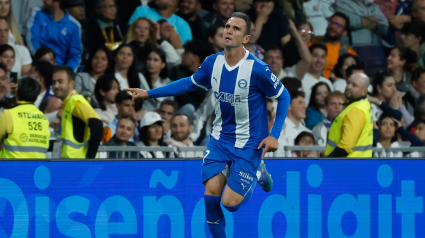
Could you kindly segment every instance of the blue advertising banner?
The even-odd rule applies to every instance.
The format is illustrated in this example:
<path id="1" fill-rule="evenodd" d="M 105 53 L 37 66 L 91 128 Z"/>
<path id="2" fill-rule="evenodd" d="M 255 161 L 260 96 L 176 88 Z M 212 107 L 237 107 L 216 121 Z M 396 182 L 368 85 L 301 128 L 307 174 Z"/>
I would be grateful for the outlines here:
<path id="1" fill-rule="evenodd" d="M 211 237 L 204 219 L 203 186 L 201 182 L 201 160 L 188 161 L 74 161 L 70 162 L 26 161 L 2 161 L 0 175 L 0 237 L 177 237 Z M 274 187 L 271 193 L 264 193 L 258 185 L 250 202 L 235 213 L 225 212 L 227 237 L 329 237 L 333 238 L 356 237 L 425 237 L 425 217 L 423 208 L 425 191 L 424 160 L 267 160 L 266 165 L 274 179 Z"/>

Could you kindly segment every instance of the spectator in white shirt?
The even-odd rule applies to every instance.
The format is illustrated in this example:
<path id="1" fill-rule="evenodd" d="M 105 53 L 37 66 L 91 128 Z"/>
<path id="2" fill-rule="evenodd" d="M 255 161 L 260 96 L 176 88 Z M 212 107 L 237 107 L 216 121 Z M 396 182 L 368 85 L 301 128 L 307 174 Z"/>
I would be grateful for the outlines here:
<path id="1" fill-rule="evenodd" d="M 116 64 L 115 65 L 115 78 L 118 80 L 121 91 L 125 88 L 141 88 L 146 89 L 142 87 L 141 83 L 143 79 L 143 75 L 137 72 L 137 65 L 135 60 L 135 56 L 134 49 L 128 44 L 121 44 L 114 52 L 115 60 Z"/>
<path id="2" fill-rule="evenodd" d="M 12 69 L 10 70 L 13 72 L 17 72 L 18 74 L 18 80 L 23 75 L 24 75 L 29 71 L 31 67 L 32 59 L 29 50 L 24 46 L 15 44 L 13 40 L 12 41 L 10 40 L 9 29 L 10 29 L 9 25 L 6 20 L 2 19 L 0 19 L 0 45 L 7 44 L 8 44 L 13 47 L 13 48 L 15 52 L 15 62 Z"/>
<path id="3" fill-rule="evenodd" d="M 292 152 L 284 150 L 284 146 L 293 146 L 295 139 L 301 132 L 305 131 L 312 132 L 304 124 L 304 120 L 306 117 L 306 109 L 307 109 L 304 98 L 304 92 L 300 91 L 294 91 L 290 93 L 291 97 L 291 101 L 283 128 L 278 141 L 279 143 L 279 147 L 275 153 L 275 157 L 285 157 Z"/>
<path id="4" fill-rule="evenodd" d="M 326 34 L 326 30 L 328 26 L 328 21 L 330 18 L 334 13 L 334 11 L 331 5 L 334 1 L 335 0 L 326 0 L 328 1 L 320 0 L 304 0 L 303 7 L 307 19 L 313 26 L 314 31 L 317 36 L 322 36 Z"/>
<path id="5" fill-rule="evenodd" d="M 305 101 L 309 103 L 312 88 L 315 84 L 319 82 L 323 82 L 327 83 L 332 92 L 333 90 L 332 84 L 330 80 L 321 76 L 325 67 L 327 52 L 327 47 L 321 44 L 315 44 L 309 47 L 312 57 L 312 61 L 309 68 L 308 72 L 304 76 L 302 80 L 303 90 L 305 93 Z"/>
<path id="6" fill-rule="evenodd" d="M 96 113 L 97 113 L 103 122 L 103 125 L 106 126 L 114 121 L 115 117 L 118 113 L 118 110 L 115 103 L 115 99 L 116 95 L 120 92 L 119 85 L 118 81 L 111 75 L 105 74 L 100 77 L 97 81 L 95 86 L 94 93 L 97 103 L 98 101 L 99 108 L 95 108 Z"/>
<path id="7" fill-rule="evenodd" d="M 189 136 L 193 129 L 193 126 L 188 116 L 184 114 L 175 114 L 171 120 L 171 130 L 172 134 L 171 138 L 165 142 L 175 148 L 184 147 L 190 147 L 195 146 Z M 194 150 L 189 152 L 183 152 L 179 153 L 179 157 L 184 158 L 196 158 L 203 157 L 204 153 L 201 151 L 195 152 Z"/>

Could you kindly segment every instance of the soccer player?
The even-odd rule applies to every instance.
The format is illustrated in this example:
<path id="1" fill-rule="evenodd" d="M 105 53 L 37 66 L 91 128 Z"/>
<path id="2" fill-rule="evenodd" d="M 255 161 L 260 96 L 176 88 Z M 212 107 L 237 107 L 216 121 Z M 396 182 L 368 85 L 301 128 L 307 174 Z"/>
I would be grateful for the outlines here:
<path id="1" fill-rule="evenodd" d="M 225 220 L 220 204 L 221 200 L 224 207 L 231 212 L 235 212 L 250 199 L 257 182 L 257 170 L 265 153 L 275 151 L 278 147 L 278 140 L 288 109 L 290 101 L 289 93 L 273 73 L 269 66 L 250 53 L 242 46 L 250 40 L 250 19 L 245 13 L 235 12 L 226 24 L 223 36 L 225 47 L 224 51 L 210 56 L 203 62 L 201 66 L 191 77 L 180 79 L 162 87 L 147 91 L 140 89 L 124 89 L 131 92 L 133 98 L 153 98 L 177 95 L 201 88 L 207 90 L 212 88 L 216 97 L 215 108 L 215 119 L 210 141 L 203 161 L 202 172 L 202 181 L 205 186 L 204 197 L 207 223 L 211 232 L 214 237 L 225 237 Z M 278 99 L 276 119 L 272 131 L 268 137 L 268 126 L 266 97 Z M 261 173 L 266 171 L 260 168 Z"/>

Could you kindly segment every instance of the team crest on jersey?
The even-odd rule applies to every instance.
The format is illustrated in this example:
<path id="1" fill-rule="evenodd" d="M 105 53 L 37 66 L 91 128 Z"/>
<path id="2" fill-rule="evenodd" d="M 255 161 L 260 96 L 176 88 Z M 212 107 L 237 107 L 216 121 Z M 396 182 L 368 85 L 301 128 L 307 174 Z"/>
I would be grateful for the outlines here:
<path id="1" fill-rule="evenodd" d="M 243 89 L 247 87 L 247 81 L 244 79 L 242 79 L 238 81 L 238 86 Z"/>

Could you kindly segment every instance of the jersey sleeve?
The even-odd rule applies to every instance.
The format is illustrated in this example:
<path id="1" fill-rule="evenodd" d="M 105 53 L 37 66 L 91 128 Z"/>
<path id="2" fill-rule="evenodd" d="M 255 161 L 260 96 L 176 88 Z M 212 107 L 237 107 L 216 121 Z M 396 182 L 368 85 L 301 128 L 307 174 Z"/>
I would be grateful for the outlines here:
<path id="1" fill-rule="evenodd" d="M 196 71 L 191 77 L 192 82 L 197 86 L 207 91 L 211 88 L 211 73 L 209 73 L 209 72 L 212 67 L 210 67 L 211 61 L 212 61 L 209 56 Z"/>
<path id="2" fill-rule="evenodd" d="M 270 66 L 264 66 L 263 68 L 262 66 L 260 72 L 258 72 L 258 86 L 263 93 L 269 98 L 274 99 L 279 97 L 283 91 L 284 87 L 283 85 L 278 78 L 272 71 L 269 67 Z"/>

